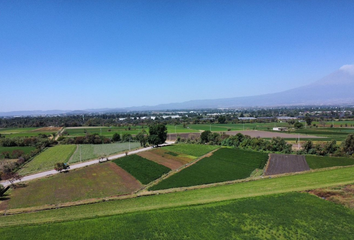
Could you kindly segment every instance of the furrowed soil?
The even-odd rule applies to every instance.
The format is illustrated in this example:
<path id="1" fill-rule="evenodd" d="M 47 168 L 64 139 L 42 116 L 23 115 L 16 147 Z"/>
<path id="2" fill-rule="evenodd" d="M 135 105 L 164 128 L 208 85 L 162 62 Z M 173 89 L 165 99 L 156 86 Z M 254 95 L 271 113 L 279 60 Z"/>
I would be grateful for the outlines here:
<path id="1" fill-rule="evenodd" d="M 270 154 L 270 158 L 266 168 L 265 175 L 271 175 L 287 173 L 296 172 L 308 171 L 310 168 L 306 161 L 305 156 L 299 155 L 274 154 Z"/>

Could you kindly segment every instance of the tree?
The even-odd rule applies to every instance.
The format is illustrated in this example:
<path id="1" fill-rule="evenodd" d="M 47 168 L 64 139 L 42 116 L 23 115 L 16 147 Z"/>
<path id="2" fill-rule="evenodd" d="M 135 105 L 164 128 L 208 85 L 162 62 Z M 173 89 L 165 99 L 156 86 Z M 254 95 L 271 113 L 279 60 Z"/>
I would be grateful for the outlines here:
<path id="1" fill-rule="evenodd" d="M 296 129 L 300 129 L 303 128 L 303 124 L 299 122 L 296 122 L 294 125 L 294 126 Z"/>
<path id="2" fill-rule="evenodd" d="M 226 121 L 226 117 L 225 116 L 221 116 L 218 118 L 218 122 L 221 124 L 224 124 Z"/>
<path id="3" fill-rule="evenodd" d="M 167 129 L 165 125 L 163 124 L 154 124 L 149 126 L 149 135 L 148 142 L 153 145 L 156 146 L 160 145 L 158 144 L 162 144 L 166 141 L 167 137 Z"/>
<path id="4" fill-rule="evenodd" d="M 148 140 L 146 136 L 145 135 L 146 131 L 144 130 L 141 131 L 141 132 L 136 135 L 136 139 L 139 141 L 141 146 L 144 147 L 145 147 Z"/>
<path id="5" fill-rule="evenodd" d="M 306 114 L 305 120 L 308 126 L 311 126 L 311 124 L 313 120 L 312 118 L 307 115 Z"/>
<path id="6" fill-rule="evenodd" d="M 345 140 L 346 141 L 342 142 L 342 147 L 344 152 L 350 155 L 354 153 L 354 138 L 353 134 L 349 134 Z"/>
<path id="7" fill-rule="evenodd" d="M 200 136 L 201 140 L 202 143 L 206 143 L 209 142 L 209 136 L 211 133 L 211 131 L 207 130 L 203 132 L 202 132 Z"/>
<path id="8" fill-rule="evenodd" d="M 112 141 L 117 142 L 121 140 L 120 134 L 116 133 L 114 133 L 112 139 Z"/>
<path id="9" fill-rule="evenodd" d="M 6 172 L 1 175 L 1 179 L 4 180 L 8 180 L 13 188 L 15 188 L 14 182 L 16 181 L 20 181 L 22 178 L 22 176 L 15 172 L 11 171 L 12 172 Z"/>

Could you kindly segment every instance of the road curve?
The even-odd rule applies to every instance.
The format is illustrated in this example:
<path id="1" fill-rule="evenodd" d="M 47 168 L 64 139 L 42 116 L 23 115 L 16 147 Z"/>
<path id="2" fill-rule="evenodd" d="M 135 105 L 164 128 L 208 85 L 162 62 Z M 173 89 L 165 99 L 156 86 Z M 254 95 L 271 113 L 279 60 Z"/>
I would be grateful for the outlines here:
<path id="1" fill-rule="evenodd" d="M 31 175 L 26 176 L 21 179 L 21 181 L 30 181 L 36 179 L 60 173 L 58 171 L 54 170 L 49 170 L 51 171 L 47 171 Z M 95 159 L 89 161 L 78 163 L 71 165 L 70 164 L 70 169 L 76 169 L 99 163 L 99 159 Z M 128 152 L 128 155 L 133 154 L 134 154 L 152 149 L 154 147 L 146 147 L 148 148 L 144 148 Z M 108 160 L 112 160 L 123 157 L 127 154 L 123 153 L 122 153 L 120 154 L 113 155 L 108 157 Z M 1 184 L 5 187 L 9 186 L 11 183 L 8 181 L 1 181 L 0 184 Z M 161 146 L 165 146 L 173 144 L 173 142 L 166 142 L 165 144 L 159 145 Z M 13 183 L 17 183 L 20 182 L 20 181 L 16 181 Z"/>

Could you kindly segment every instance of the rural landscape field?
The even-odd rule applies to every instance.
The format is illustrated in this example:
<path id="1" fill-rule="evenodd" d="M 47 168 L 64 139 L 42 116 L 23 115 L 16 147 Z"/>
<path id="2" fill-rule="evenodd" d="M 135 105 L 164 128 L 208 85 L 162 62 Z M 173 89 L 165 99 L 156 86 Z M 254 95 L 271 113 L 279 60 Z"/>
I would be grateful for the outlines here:
<path id="1" fill-rule="evenodd" d="M 103 239 L 136 240 L 249 240 L 317 240 L 354 240 L 354 13 L 354 0 L 272 1 L 253 0 L 245 1 L 190 0 L 186 1 L 145 0 L 131 1 L 34 1 L 16 0 L 0 2 L 0 196 L 0 240 Z"/>

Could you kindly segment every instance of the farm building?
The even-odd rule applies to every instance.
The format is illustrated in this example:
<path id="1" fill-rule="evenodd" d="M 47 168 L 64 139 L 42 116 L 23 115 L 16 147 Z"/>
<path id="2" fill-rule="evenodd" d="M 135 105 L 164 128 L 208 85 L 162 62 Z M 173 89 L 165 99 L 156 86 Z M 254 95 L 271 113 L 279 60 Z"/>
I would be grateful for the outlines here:
<path id="1" fill-rule="evenodd" d="M 286 131 L 289 129 L 286 127 L 273 127 L 273 131 Z"/>

